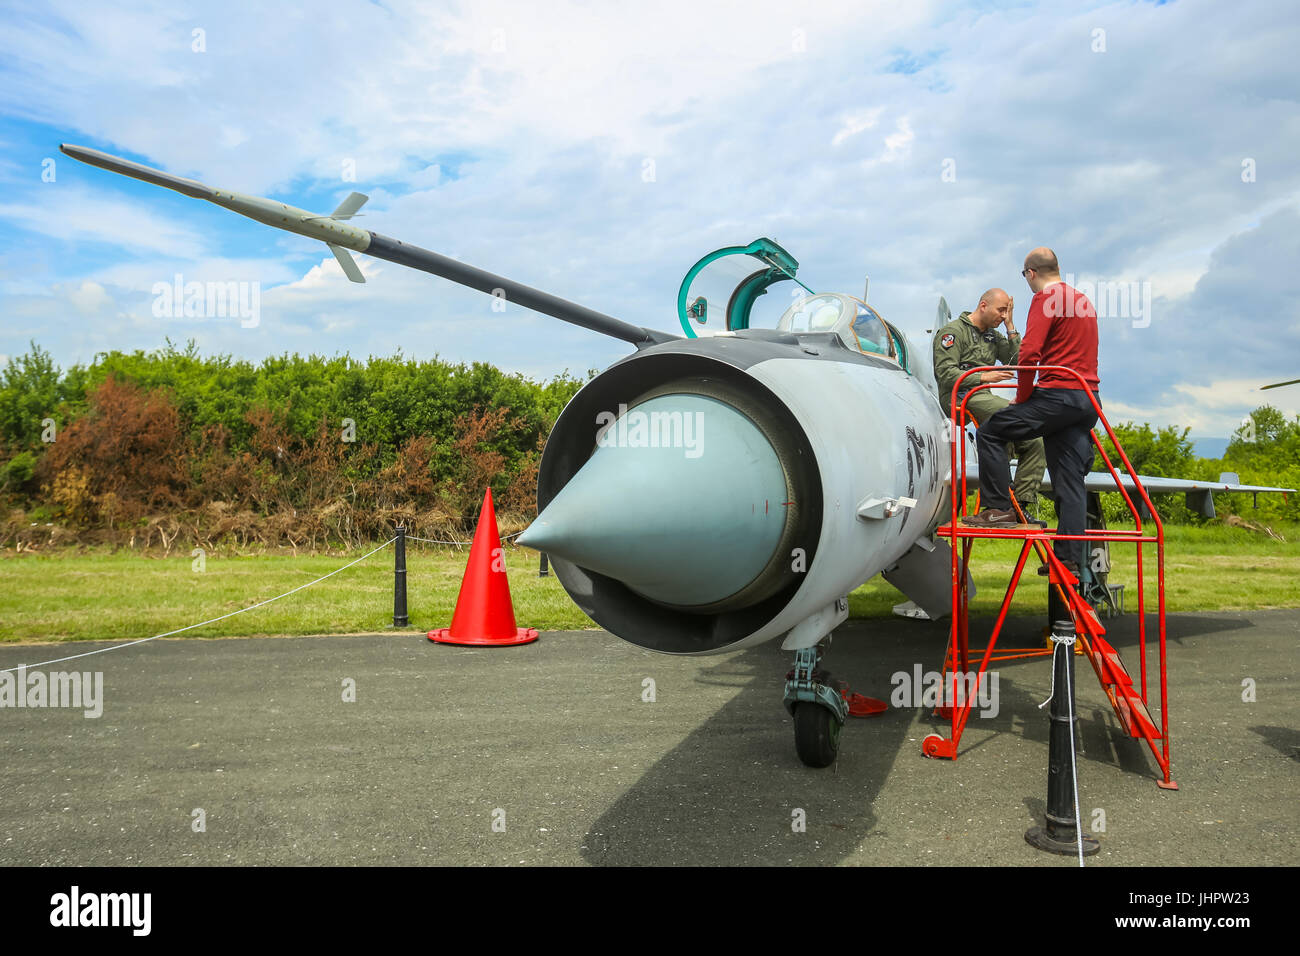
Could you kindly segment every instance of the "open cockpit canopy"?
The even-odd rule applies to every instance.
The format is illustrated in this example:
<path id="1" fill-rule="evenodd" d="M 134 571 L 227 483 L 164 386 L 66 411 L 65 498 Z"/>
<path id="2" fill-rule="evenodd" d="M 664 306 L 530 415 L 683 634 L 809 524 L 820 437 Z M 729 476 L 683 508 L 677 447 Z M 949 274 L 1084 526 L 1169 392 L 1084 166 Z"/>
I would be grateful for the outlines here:
<path id="1" fill-rule="evenodd" d="M 777 331 L 795 333 L 835 333 L 848 349 L 892 360 L 907 368 L 906 340 L 871 307 L 859 299 L 840 293 L 816 293 L 796 277 L 798 262 L 773 239 L 758 238 L 746 246 L 723 247 L 703 257 L 689 270 L 678 291 L 678 314 L 685 334 L 691 338 L 748 329 L 757 302 L 774 284 L 790 280 L 807 293 L 800 295 L 798 287 L 790 290 L 795 297 L 776 323 Z"/>
<path id="2" fill-rule="evenodd" d="M 774 240 L 760 238 L 745 246 L 724 247 L 706 255 L 691 268 L 680 286 L 678 298 L 679 318 L 686 335 L 692 337 L 749 328 L 752 310 L 756 302 L 772 285 L 790 279 L 809 291 L 795 276 L 799 263 Z"/>

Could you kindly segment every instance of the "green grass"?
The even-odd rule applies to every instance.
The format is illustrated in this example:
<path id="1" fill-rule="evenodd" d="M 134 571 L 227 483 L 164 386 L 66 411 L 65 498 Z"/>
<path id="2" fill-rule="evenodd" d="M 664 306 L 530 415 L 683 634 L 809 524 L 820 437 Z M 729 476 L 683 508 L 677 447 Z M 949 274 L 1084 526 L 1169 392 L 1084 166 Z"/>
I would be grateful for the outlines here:
<path id="1" fill-rule="evenodd" d="M 270 598 L 330 572 L 363 553 L 327 556 L 208 556 L 203 572 L 193 570 L 191 556 L 153 557 L 127 553 L 76 553 L 67 551 L 0 558 L 0 642 L 143 638 L 219 616 Z M 1284 544 L 1239 528 L 1171 526 L 1166 537 L 1166 594 L 1169 611 L 1300 607 L 1300 525 L 1274 526 L 1287 540 Z M 392 625 L 393 552 L 386 548 L 358 565 L 274 603 L 185 633 L 185 637 L 324 634 L 384 631 Z M 469 552 L 411 543 L 408 547 L 408 602 L 413 631 L 449 625 Z M 554 576 L 538 578 L 536 553 L 507 547 L 506 563 L 518 624 L 547 630 L 593 627 L 593 623 L 574 606 Z M 1019 549 L 1013 542 L 978 541 L 972 558 L 978 593 L 971 610 L 980 615 L 995 614 Z M 878 578 L 850 595 L 853 617 L 887 616 L 905 598 Z M 1031 554 L 1027 585 L 1018 592 L 1013 614 L 1045 614 L 1046 591 Z M 1126 584 L 1127 609 L 1136 609 L 1133 545 L 1114 545 L 1112 582 Z M 1155 554 L 1153 545 L 1146 548 L 1148 608 L 1155 609 Z"/>
<path id="2" fill-rule="evenodd" d="M 1167 527 L 1165 538 L 1166 573 L 1165 578 L 1166 605 L 1169 612 L 1300 607 L 1300 525 L 1273 525 L 1273 529 L 1287 539 L 1284 543 L 1244 529 L 1220 525 Z M 976 596 L 971 603 L 971 614 L 996 616 L 1019 553 L 1020 543 L 977 539 L 971 557 Z M 850 612 L 855 618 L 886 615 L 904 599 L 892 586 L 877 577 L 850 595 Z M 1010 613 L 1044 615 L 1047 610 L 1047 587 L 1037 574 L 1038 558 L 1031 552 Z M 1137 611 L 1135 544 L 1111 544 L 1111 583 L 1125 585 L 1125 612 Z M 1144 545 L 1143 563 L 1147 609 L 1154 612 L 1157 600 L 1156 545 Z"/>
<path id="3" fill-rule="evenodd" d="M 148 637 L 229 613 L 283 593 L 341 567 L 365 552 L 331 556 L 207 556 L 203 572 L 193 570 L 190 556 L 154 557 L 121 553 L 64 553 L 15 556 L 0 560 L 0 641 L 57 641 Z M 273 603 L 178 635 L 196 637 L 354 633 L 391 630 L 393 607 L 393 555 L 391 546 L 349 569 Z M 408 544 L 408 610 L 412 630 L 449 626 L 469 552 L 412 544 Z M 551 629 L 594 627 L 573 604 L 554 576 L 538 579 L 535 553 L 507 547 L 505 560 L 519 625 Z"/>

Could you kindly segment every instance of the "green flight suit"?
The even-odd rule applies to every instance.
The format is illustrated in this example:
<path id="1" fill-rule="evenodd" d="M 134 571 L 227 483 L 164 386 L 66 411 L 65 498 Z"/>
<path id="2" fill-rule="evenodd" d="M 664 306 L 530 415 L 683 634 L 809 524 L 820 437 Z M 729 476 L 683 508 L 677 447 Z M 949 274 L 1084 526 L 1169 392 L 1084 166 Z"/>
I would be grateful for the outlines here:
<path id="1" fill-rule="evenodd" d="M 1014 365 L 1018 357 L 1021 335 L 1004 336 L 996 330 L 981 331 L 971 323 L 968 310 L 935 332 L 933 341 L 934 369 L 942 405 L 947 409 L 951 401 L 952 389 L 961 373 L 971 368 L 1001 364 Z M 1046 466 L 1045 451 L 1041 437 L 1010 445 L 1009 455 L 1018 459 L 1013 489 L 1016 498 L 1029 516 L 1035 515 L 1038 491 Z M 967 404 L 967 411 L 981 425 L 994 413 L 1011 404 L 990 388 L 974 394 Z M 971 375 L 964 380 L 958 402 L 967 391 L 978 383 L 978 375 Z"/>

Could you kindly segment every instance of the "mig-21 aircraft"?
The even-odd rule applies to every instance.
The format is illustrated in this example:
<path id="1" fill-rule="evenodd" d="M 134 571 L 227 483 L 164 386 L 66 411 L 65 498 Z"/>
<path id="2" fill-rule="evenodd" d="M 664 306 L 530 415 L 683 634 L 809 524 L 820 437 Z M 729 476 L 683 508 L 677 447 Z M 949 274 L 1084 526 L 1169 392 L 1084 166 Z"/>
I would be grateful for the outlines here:
<path id="1" fill-rule="evenodd" d="M 563 410 L 547 440 L 538 478 L 538 516 L 518 542 L 548 554 L 560 582 L 580 609 L 611 634 L 642 647 L 669 654 L 717 654 L 777 639 L 796 658 L 783 700 L 793 719 L 798 755 L 809 766 L 828 766 L 835 758 L 848 704 L 839 684 L 820 667 L 821 652 L 833 630 L 848 618 L 848 593 L 880 574 L 934 619 L 949 612 L 953 561 L 936 529 L 950 516 L 950 442 L 967 432 L 952 428 L 932 370 L 930 341 L 912 341 L 863 299 L 840 292 L 815 292 L 796 279 L 798 261 L 770 238 L 712 252 L 694 265 L 678 290 L 680 334 L 640 327 L 408 243 L 357 227 L 349 221 L 367 198 L 353 192 L 327 217 L 271 200 L 218 189 L 88 148 L 63 145 L 62 151 L 75 159 L 223 206 L 260 222 L 325 242 L 350 280 L 365 282 L 351 255 L 361 253 L 427 272 L 628 343 L 635 350 L 588 382 Z M 1150 492 L 1184 492 L 1202 511 L 1213 508 L 1212 491 L 1282 491 L 1286 489 L 1141 477 Z M 772 327 L 751 327 L 750 320 L 773 286 L 788 282 L 799 287 Z M 1089 491 L 1116 490 L 1109 473 L 1089 476 Z M 972 440 L 968 474 L 977 474 Z"/>

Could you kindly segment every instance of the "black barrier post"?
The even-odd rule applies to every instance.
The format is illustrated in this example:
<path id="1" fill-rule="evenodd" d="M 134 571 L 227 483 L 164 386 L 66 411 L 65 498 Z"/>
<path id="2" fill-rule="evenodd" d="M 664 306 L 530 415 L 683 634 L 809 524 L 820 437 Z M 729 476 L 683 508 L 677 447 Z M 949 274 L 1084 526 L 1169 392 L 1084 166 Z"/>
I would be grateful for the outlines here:
<path id="1" fill-rule="evenodd" d="M 1052 627 L 1053 653 L 1053 688 L 1050 711 L 1048 791 L 1045 825 L 1032 827 L 1025 834 L 1026 841 L 1035 848 L 1063 855 L 1077 855 L 1082 842 L 1082 855 L 1091 856 L 1100 850 L 1099 840 L 1081 832 L 1076 824 L 1075 807 L 1075 764 L 1073 744 L 1076 722 L 1074 692 L 1074 646 L 1076 635 L 1074 621 L 1055 621 Z"/>
<path id="2" fill-rule="evenodd" d="M 548 564 L 548 554 L 543 551 L 540 556 L 539 573 L 538 577 L 545 577 L 549 575 Z"/>
<path id="3" fill-rule="evenodd" d="M 406 553 L 405 549 L 406 535 L 406 530 L 404 526 L 396 527 L 395 550 L 395 559 L 394 604 L 393 627 L 405 627 L 409 625 L 407 610 L 406 575 Z"/>
<path id="4" fill-rule="evenodd" d="M 1048 595 L 1048 618 L 1046 624 L 1046 632 L 1050 634 L 1054 623 L 1072 617 L 1069 607 L 1063 599 L 1056 584 L 1049 583 L 1047 587 Z M 1067 588 L 1063 581 L 1059 587 Z"/>
<path id="5" fill-rule="evenodd" d="M 1047 624 L 1049 631 L 1053 623 L 1071 618 L 1071 611 L 1059 592 L 1058 587 L 1050 582 L 1047 587 L 1048 595 L 1048 615 Z M 1077 584 L 1073 589 L 1076 593 L 1083 595 L 1087 593 L 1084 576 L 1089 573 L 1087 569 L 1081 567 L 1076 576 Z M 1069 587 L 1062 582 L 1060 588 L 1064 589 Z"/>

